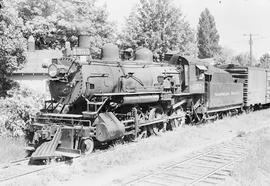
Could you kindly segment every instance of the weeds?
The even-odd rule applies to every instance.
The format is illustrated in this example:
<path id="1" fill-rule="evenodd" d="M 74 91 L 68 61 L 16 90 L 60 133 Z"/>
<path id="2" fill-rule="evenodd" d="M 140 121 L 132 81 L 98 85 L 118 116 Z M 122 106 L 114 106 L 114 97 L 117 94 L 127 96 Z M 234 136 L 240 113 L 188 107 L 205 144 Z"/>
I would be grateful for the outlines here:
<path id="1" fill-rule="evenodd" d="M 252 139 L 251 139 L 249 144 L 253 144 L 254 145 L 250 145 L 249 150 L 248 156 L 242 161 L 240 163 L 236 164 L 233 173 L 233 177 L 236 181 L 239 184 L 243 186 L 250 186 L 257 185 L 266 186 L 270 185 L 270 151 L 270 138 L 269 134 L 270 132 L 268 129 L 268 132 L 262 136 L 258 136 Z"/>
<path id="2" fill-rule="evenodd" d="M 22 158 L 23 158 L 27 155 L 26 154 L 24 150 L 24 139 L 22 138 L 4 137 L 0 137 L 0 163 L 5 163 L 10 161 L 15 160 Z"/>
<path id="3" fill-rule="evenodd" d="M 243 131 L 238 131 L 236 136 L 239 137 L 243 137 L 247 134 Z"/>
<path id="4" fill-rule="evenodd" d="M 0 98 L 0 136 L 11 136 L 16 137 L 25 135 L 23 131 L 31 115 L 35 115 L 43 105 L 45 96 L 33 93 L 33 92 L 27 89 L 14 89 L 10 91 L 9 92 L 9 97 L 4 98 Z"/>
<path id="5" fill-rule="evenodd" d="M 27 89 L 14 89 L 9 92 L 9 97 L 4 98 L 0 98 L 0 163 L 9 162 L 9 161 L 22 158 L 26 156 L 24 149 L 24 130 L 28 120 L 29 120 L 30 116 L 38 112 L 44 101 L 44 96 L 42 95 L 36 94 L 31 91 Z"/>

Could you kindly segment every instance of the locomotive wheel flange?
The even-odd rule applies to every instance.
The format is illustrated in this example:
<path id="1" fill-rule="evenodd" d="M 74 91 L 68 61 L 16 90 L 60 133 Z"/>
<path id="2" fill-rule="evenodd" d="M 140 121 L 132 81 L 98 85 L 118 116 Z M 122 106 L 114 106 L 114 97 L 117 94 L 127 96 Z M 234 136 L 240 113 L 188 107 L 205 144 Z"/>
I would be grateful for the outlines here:
<path id="1" fill-rule="evenodd" d="M 94 142 L 92 138 L 87 138 L 83 140 L 81 145 L 81 149 L 82 153 L 84 153 L 86 155 L 91 154 L 93 152 L 94 148 Z"/>

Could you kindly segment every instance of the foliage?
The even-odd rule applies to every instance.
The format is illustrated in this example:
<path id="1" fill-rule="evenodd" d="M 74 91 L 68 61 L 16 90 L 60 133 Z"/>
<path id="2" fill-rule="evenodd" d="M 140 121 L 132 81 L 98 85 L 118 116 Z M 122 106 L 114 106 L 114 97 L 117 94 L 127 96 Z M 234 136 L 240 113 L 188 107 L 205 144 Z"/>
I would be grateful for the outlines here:
<path id="1" fill-rule="evenodd" d="M 270 181 L 270 161 L 269 157 L 270 153 L 270 139 L 269 134 L 270 134 L 269 130 L 265 129 L 267 130 L 260 131 L 260 133 L 256 133 L 247 139 L 246 146 L 247 151 L 245 152 L 248 152 L 241 161 L 237 162 L 234 166 L 232 173 L 233 182 L 227 185 L 250 185 L 248 186 L 257 185 L 269 185 Z"/>
<path id="2" fill-rule="evenodd" d="M 19 19 L 16 11 L 13 7 L 13 3 L 6 0 L 3 5 L 3 7 L 0 11 L 0 35 L 1 33 L 0 42 L 0 96 L 6 96 L 6 90 L 9 90 L 15 83 L 7 78 L 9 74 L 21 67 L 25 61 L 25 57 L 23 56 L 23 52 L 26 47 L 25 40 L 22 35 L 21 28 L 22 24 L 21 19 Z"/>
<path id="3" fill-rule="evenodd" d="M 23 20 L 23 33 L 25 38 L 27 38 L 31 35 L 33 35 L 36 39 L 36 45 L 37 49 L 50 48 L 55 48 L 55 39 L 53 34 L 56 30 L 54 23 L 54 21 L 52 15 L 56 10 L 56 5 L 54 1 L 50 0 L 21 0 L 17 5 L 19 15 Z"/>
<path id="4" fill-rule="evenodd" d="M 230 48 L 221 47 L 219 52 L 214 56 L 214 60 L 216 64 L 220 65 L 221 64 L 229 64 L 233 62 L 233 59 L 234 55 L 233 50 L 229 49 Z"/>
<path id="5" fill-rule="evenodd" d="M 148 48 L 156 53 L 163 54 L 170 50 L 174 50 L 178 51 L 184 55 L 196 55 L 196 48 L 194 32 L 190 27 L 189 23 L 185 20 L 181 10 L 173 5 L 171 0 L 140 0 L 138 4 L 134 8 L 130 14 L 126 21 L 126 26 L 124 30 L 122 35 L 120 36 L 121 44 L 123 48 L 128 48 L 130 47 L 134 49 L 139 46 L 143 46 Z"/>
<path id="6" fill-rule="evenodd" d="M 59 12 L 56 16 L 58 20 L 57 25 L 58 35 L 64 35 L 68 38 L 70 38 L 71 43 L 74 47 L 78 34 L 81 33 L 90 35 L 91 37 L 90 49 L 94 55 L 93 57 L 97 56 L 100 52 L 100 48 L 106 43 L 114 41 L 115 37 L 114 33 L 114 29 L 115 25 L 111 22 L 108 21 L 108 14 L 105 7 L 96 7 L 96 0 L 85 0 L 81 1 L 75 0 L 68 0 L 58 4 L 58 12 Z"/>
<path id="7" fill-rule="evenodd" d="M 233 57 L 233 63 L 240 64 L 238 65 L 245 66 L 249 66 L 250 56 L 251 55 L 247 52 L 245 53 L 241 53 Z M 256 63 L 256 60 L 254 56 L 252 56 L 253 65 L 254 64 Z"/>
<path id="8" fill-rule="evenodd" d="M 21 89 L 13 88 L 15 89 L 11 89 L 8 93 L 8 97 L 0 99 L 0 136 L 3 135 L 19 136 L 23 135 L 23 130 L 27 123 L 30 118 L 30 116 L 36 114 L 42 106 L 44 102 L 44 98 L 45 99 L 43 95 L 36 94 L 27 89 Z"/>
<path id="9" fill-rule="evenodd" d="M 55 48 L 60 48 L 64 46 L 66 40 L 70 41 L 72 47 L 76 45 L 78 36 L 82 31 L 86 34 L 92 36 L 92 40 L 90 44 L 90 48 L 94 56 L 99 52 L 99 48 L 105 43 L 114 40 L 114 27 L 113 23 L 109 22 L 106 7 L 98 7 L 95 0 L 22 0 L 18 4 L 19 15 L 22 17 L 24 24 L 24 37 L 28 38 L 32 34 L 36 40 L 36 46 L 38 49 Z"/>
<path id="10" fill-rule="evenodd" d="M 199 51 L 198 56 L 200 58 L 209 58 L 213 57 L 220 51 L 219 42 L 219 36 L 218 32 L 216 28 L 214 17 L 210 14 L 209 10 L 207 8 L 201 13 L 199 21 L 197 36 L 198 46 Z"/>
<path id="11" fill-rule="evenodd" d="M 270 68 L 270 54 L 268 53 L 266 53 L 262 55 L 259 60 L 259 65 L 258 66 L 265 68 Z"/>

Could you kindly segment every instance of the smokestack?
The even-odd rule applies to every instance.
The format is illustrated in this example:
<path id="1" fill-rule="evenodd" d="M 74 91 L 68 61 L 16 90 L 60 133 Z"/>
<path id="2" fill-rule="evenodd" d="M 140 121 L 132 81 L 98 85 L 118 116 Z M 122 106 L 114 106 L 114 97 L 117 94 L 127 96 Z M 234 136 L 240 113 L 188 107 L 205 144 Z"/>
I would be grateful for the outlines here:
<path id="1" fill-rule="evenodd" d="M 33 36 L 31 35 L 28 39 L 28 51 L 30 52 L 34 52 L 35 50 L 35 40 Z"/>
<path id="2" fill-rule="evenodd" d="M 91 38 L 91 36 L 87 34 L 80 34 L 78 40 L 78 47 L 81 48 L 90 48 Z"/>

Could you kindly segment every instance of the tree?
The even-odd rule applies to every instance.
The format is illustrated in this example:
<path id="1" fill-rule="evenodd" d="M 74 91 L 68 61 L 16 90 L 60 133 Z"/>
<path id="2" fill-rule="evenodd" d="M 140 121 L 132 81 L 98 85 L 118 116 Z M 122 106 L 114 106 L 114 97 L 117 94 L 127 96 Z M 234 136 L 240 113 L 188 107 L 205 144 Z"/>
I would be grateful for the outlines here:
<path id="1" fill-rule="evenodd" d="M 59 4 L 59 13 L 57 16 L 58 20 L 57 27 L 59 31 L 60 29 L 60 34 L 65 35 L 70 39 L 71 43 L 74 42 L 74 38 L 78 39 L 77 38 L 78 34 L 82 31 L 91 36 L 91 37 L 90 49 L 93 55 L 94 53 L 93 57 L 97 56 L 100 52 L 100 48 L 106 43 L 110 42 L 114 42 L 116 37 L 115 34 L 115 26 L 113 22 L 108 21 L 108 14 L 105 6 L 99 8 L 96 4 L 96 0 L 64 0 L 62 4 Z M 77 34 L 72 34 L 72 32 L 75 30 Z"/>
<path id="2" fill-rule="evenodd" d="M 214 60 L 216 64 L 220 65 L 221 64 L 228 64 L 232 63 L 233 57 L 234 57 L 234 53 L 233 50 L 230 49 L 225 47 L 220 47 L 220 51 L 214 56 Z"/>
<path id="3" fill-rule="evenodd" d="M 243 53 L 241 53 L 233 57 L 232 62 L 233 60 L 233 63 L 243 66 L 249 66 L 250 56 L 251 55 L 247 52 Z M 256 60 L 254 56 L 252 56 L 252 60 L 254 64 Z"/>
<path id="4" fill-rule="evenodd" d="M 184 55 L 196 55 L 196 51 L 195 36 L 193 31 L 190 27 L 189 23 L 185 21 L 184 17 L 181 10 L 173 5 L 171 0 L 140 0 L 138 4 L 134 8 L 130 14 L 126 21 L 126 25 L 120 38 L 121 42 L 123 48 L 128 48 L 130 47 L 134 49 L 139 46 L 143 46 L 148 48 L 152 51 L 161 54 L 163 54 L 170 50 L 178 51 Z"/>
<path id="5" fill-rule="evenodd" d="M 216 28 L 214 17 L 210 14 L 209 10 L 206 8 L 201 14 L 200 16 L 197 34 L 198 50 L 199 50 L 198 57 L 201 58 L 209 58 L 214 57 L 214 55 L 218 53 L 220 49 L 219 44 L 219 36 L 218 32 Z"/>
<path id="6" fill-rule="evenodd" d="M 6 91 L 13 87 L 14 82 L 8 78 L 9 74 L 21 67 L 25 61 L 25 57 L 23 56 L 23 52 L 26 47 L 26 42 L 22 35 L 21 28 L 22 24 L 21 20 L 20 20 L 12 2 L 13 1 L 4 1 L 0 10 L 0 35 L 1 33 L 0 42 L 0 96 L 6 96 Z"/>
<path id="7" fill-rule="evenodd" d="M 51 48 L 56 48 L 59 43 L 57 42 L 59 42 L 54 34 L 56 32 L 56 28 L 55 21 L 53 14 L 57 11 L 56 8 L 56 2 L 53 0 L 20 0 L 17 5 L 18 10 L 19 14 L 23 21 L 23 34 L 25 38 L 29 38 L 30 35 L 33 35 L 35 39 L 36 48 L 38 49 Z"/>
<path id="8" fill-rule="evenodd" d="M 32 34 L 36 40 L 36 45 L 38 49 L 55 48 L 60 48 L 64 46 L 66 40 L 70 41 L 72 47 L 76 46 L 78 35 L 82 32 L 93 37 L 90 44 L 90 49 L 93 55 L 96 56 L 100 48 L 103 44 L 114 40 L 114 24 L 108 21 L 108 15 L 105 6 L 100 7 L 96 5 L 96 0 L 22 0 L 18 4 L 19 15 L 21 16 L 24 22 L 24 37 L 28 38 Z"/>
<path id="9" fill-rule="evenodd" d="M 260 61 L 259 66 L 265 68 L 270 68 L 270 54 L 268 53 L 266 53 L 262 55 L 259 60 Z"/>

